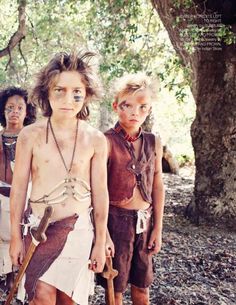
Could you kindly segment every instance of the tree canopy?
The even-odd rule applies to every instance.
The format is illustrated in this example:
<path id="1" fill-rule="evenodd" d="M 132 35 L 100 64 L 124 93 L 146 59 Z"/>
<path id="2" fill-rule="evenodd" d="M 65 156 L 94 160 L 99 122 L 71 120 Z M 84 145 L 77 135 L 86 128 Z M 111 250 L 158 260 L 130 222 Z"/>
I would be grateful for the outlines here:
<path id="1" fill-rule="evenodd" d="M 179 60 L 170 42 L 166 31 L 150 2 L 139 0 L 126 0 L 114 1 L 100 0 L 96 1 L 86 0 L 56 0 L 12 1 L 2 0 L 0 4 L 1 11 L 0 24 L 2 29 L 0 39 L 0 49 L 8 49 L 7 53 L 0 58 L 0 80 L 3 87 L 11 84 L 29 87 L 33 82 L 33 76 L 50 58 L 55 52 L 77 48 L 88 48 L 100 53 L 100 71 L 106 90 L 102 105 L 93 105 L 94 109 L 91 113 L 91 120 L 95 125 L 103 130 L 107 128 L 112 117 L 108 87 L 113 79 L 125 73 L 145 70 L 148 74 L 159 78 L 161 90 L 160 95 L 153 111 L 156 119 L 154 123 L 154 130 L 161 132 L 168 126 L 168 134 L 164 133 L 166 141 L 173 145 L 177 144 L 176 148 L 179 154 L 192 154 L 188 132 L 185 126 L 189 126 L 194 112 L 193 102 L 189 101 L 188 81 L 187 74 L 189 69 L 183 69 Z M 24 34 L 14 48 L 9 48 L 8 45 L 11 38 L 17 31 L 19 27 L 19 14 L 20 8 L 25 10 L 25 25 Z M 187 139 L 189 144 L 187 149 L 183 139 Z M 175 105 L 176 98 L 179 103 Z M 181 136 L 184 130 L 185 136 Z"/>

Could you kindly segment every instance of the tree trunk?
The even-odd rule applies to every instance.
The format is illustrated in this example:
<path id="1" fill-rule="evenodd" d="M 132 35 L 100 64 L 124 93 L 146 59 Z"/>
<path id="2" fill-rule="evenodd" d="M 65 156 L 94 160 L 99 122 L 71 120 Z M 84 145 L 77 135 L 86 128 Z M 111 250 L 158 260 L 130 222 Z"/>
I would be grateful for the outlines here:
<path id="1" fill-rule="evenodd" d="M 196 172 L 194 193 L 195 197 L 196 212 L 200 215 L 204 215 L 212 217 L 219 220 L 223 217 L 229 219 L 236 216 L 236 199 L 235 195 L 236 187 L 236 87 L 236 69 L 235 46 L 229 46 L 223 48 L 222 52 L 215 52 L 214 56 L 208 58 L 206 56 L 196 72 L 197 77 L 196 82 L 199 88 L 195 95 L 197 107 L 196 116 L 191 128 L 192 141 L 195 153 Z"/>
<path id="2" fill-rule="evenodd" d="M 224 219 L 228 222 L 232 222 L 236 215 L 236 198 L 235 194 L 236 188 L 236 101 L 236 49 L 234 44 L 228 45 L 221 44 L 219 49 L 206 50 L 205 48 L 201 47 L 191 54 L 181 47 L 182 42 L 180 32 L 181 29 L 187 28 L 186 19 L 177 26 L 173 26 L 178 15 L 181 18 L 184 14 L 195 15 L 202 12 L 200 10 L 202 1 L 195 1 L 189 9 L 174 6 L 172 0 L 153 0 L 152 2 L 169 34 L 170 39 L 176 51 L 183 61 L 184 65 L 191 67 L 191 75 L 192 83 L 191 88 L 196 104 L 196 116 L 191 128 L 192 143 L 194 147 L 196 170 L 194 196 L 187 210 L 187 215 L 197 221 L 201 218 L 210 219 L 220 222 Z M 222 13 L 222 21 L 232 25 L 232 30 L 235 31 L 236 25 L 233 9 L 227 11 L 227 16 L 222 6 L 215 6 L 226 1 L 205 1 L 206 9 L 203 14 L 212 14 L 217 7 L 217 13 Z M 233 1 L 227 1 L 229 5 L 230 2 L 233 6 Z"/>
<path id="3" fill-rule="evenodd" d="M 146 119 L 142 125 L 143 130 L 148 132 L 152 132 L 153 127 L 154 123 L 154 118 L 152 114 L 149 114 Z"/>
<path id="4" fill-rule="evenodd" d="M 107 103 L 101 103 L 100 108 L 100 114 L 99 123 L 99 127 L 98 127 L 100 131 L 104 132 L 108 130 L 113 124 L 111 117 L 111 113 L 110 113 L 108 108 L 106 104 Z"/>

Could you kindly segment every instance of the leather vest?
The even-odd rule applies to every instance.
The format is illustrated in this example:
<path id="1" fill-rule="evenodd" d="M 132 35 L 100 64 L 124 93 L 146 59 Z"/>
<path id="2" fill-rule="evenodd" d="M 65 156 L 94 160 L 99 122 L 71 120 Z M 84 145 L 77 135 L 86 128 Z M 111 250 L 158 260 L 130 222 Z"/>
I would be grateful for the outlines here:
<path id="1" fill-rule="evenodd" d="M 142 141 L 140 154 L 138 160 L 135 159 L 132 149 L 132 144 L 125 140 L 124 133 L 118 132 L 113 128 L 104 133 L 109 140 L 111 149 L 108 161 L 108 183 L 109 199 L 111 204 L 119 206 L 123 202 L 129 199 L 133 196 L 134 188 L 138 186 L 142 197 L 145 201 L 151 204 L 152 202 L 152 191 L 155 167 L 155 136 L 154 134 L 142 131 L 141 134 Z"/>

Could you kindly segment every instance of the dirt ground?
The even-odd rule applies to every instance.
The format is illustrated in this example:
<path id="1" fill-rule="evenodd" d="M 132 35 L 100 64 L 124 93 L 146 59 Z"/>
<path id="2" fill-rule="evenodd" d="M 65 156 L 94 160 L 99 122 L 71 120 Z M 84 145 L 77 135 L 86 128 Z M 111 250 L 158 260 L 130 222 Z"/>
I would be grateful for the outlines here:
<path id="1" fill-rule="evenodd" d="M 162 249 L 160 253 L 154 257 L 154 262 L 155 278 L 150 290 L 150 305 L 231 305 L 236 304 L 236 233 L 234 233 L 211 224 L 204 224 L 197 226 L 189 222 L 184 216 L 184 210 L 192 196 L 193 188 L 193 169 L 185 169 L 180 171 L 180 176 L 169 174 L 164 174 L 164 178 L 166 189 L 166 201 L 164 222 L 163 243 Z M 96 286 L 96 293 L 90 300 L 89 305 L 104 305 L 104 292 L 102 288 Z M 132 304 L 130 300 L 130 292 L 128 288 L 123 305 L 128 305 Z M 5 297 L 0 290 L 0 304 L 4 304 L 3 301 Z"/>
<path id="2" fill-rule="evenodd" d="M 164 174 L 164 180 L 166 188 L 166 198 L 163 239 L 163 244 L 161 252 L 154 257 L 155 280 L 150 289 L 150 305 L 236 305 L 236 234 L 225 230 L 214 225 L 209 225 L 205 224 L 200 226 L 193 225 L 184 216 L 184 211 L 190 200 L 193 190 L 193 169 L 187 168 L 180 171 L 180 176 L 169 174 Z M 97 287 L 97 293 L 93 298 L 90 304 L 95 305 L 104 305 L 104 298 L 102 289 Z M 130 293 L 128 289 L 125 298 L 124 305 L 128 305 L 132 304 L 130 300 Z"/>

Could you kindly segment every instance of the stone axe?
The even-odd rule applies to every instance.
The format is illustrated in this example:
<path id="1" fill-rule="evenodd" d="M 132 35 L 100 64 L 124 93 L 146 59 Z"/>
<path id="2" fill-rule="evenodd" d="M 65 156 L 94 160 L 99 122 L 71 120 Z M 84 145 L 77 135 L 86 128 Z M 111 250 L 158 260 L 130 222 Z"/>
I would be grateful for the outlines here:
<path id="1" fill-rule="evenodd" d="M 45 231 L 46 231 L 49 224 L 50 217 L 52 216 L 53 210 L 52 206 L 47 206 L 45 209 L 44 214 L 37 228 L 38 229 L 31 229 L 32 239 L 32 240 L 24 258 L 23 262 L 19 269 L 18 273 L 11 289 L 6 300 L 5 305 L 10 305 L 16 291 L 28 265 L 33 255 L 35 250 L 39 244 L 45 242 L 47 238 L 46 239 Z"/>
<path id="2" fill-rule="evenodd" d="M 107 278 L 107 297 L 108 305 L 115 305 L 114 287 L 113 283 L 113 279 L 118 275 L 118 271 L 114 269 L 113 268 L 112 262 L 112 258 L 109 254 L 109 256 L 106 256 L 106 261 L 104 270 L 101 274 L 106 280 Z"/>

